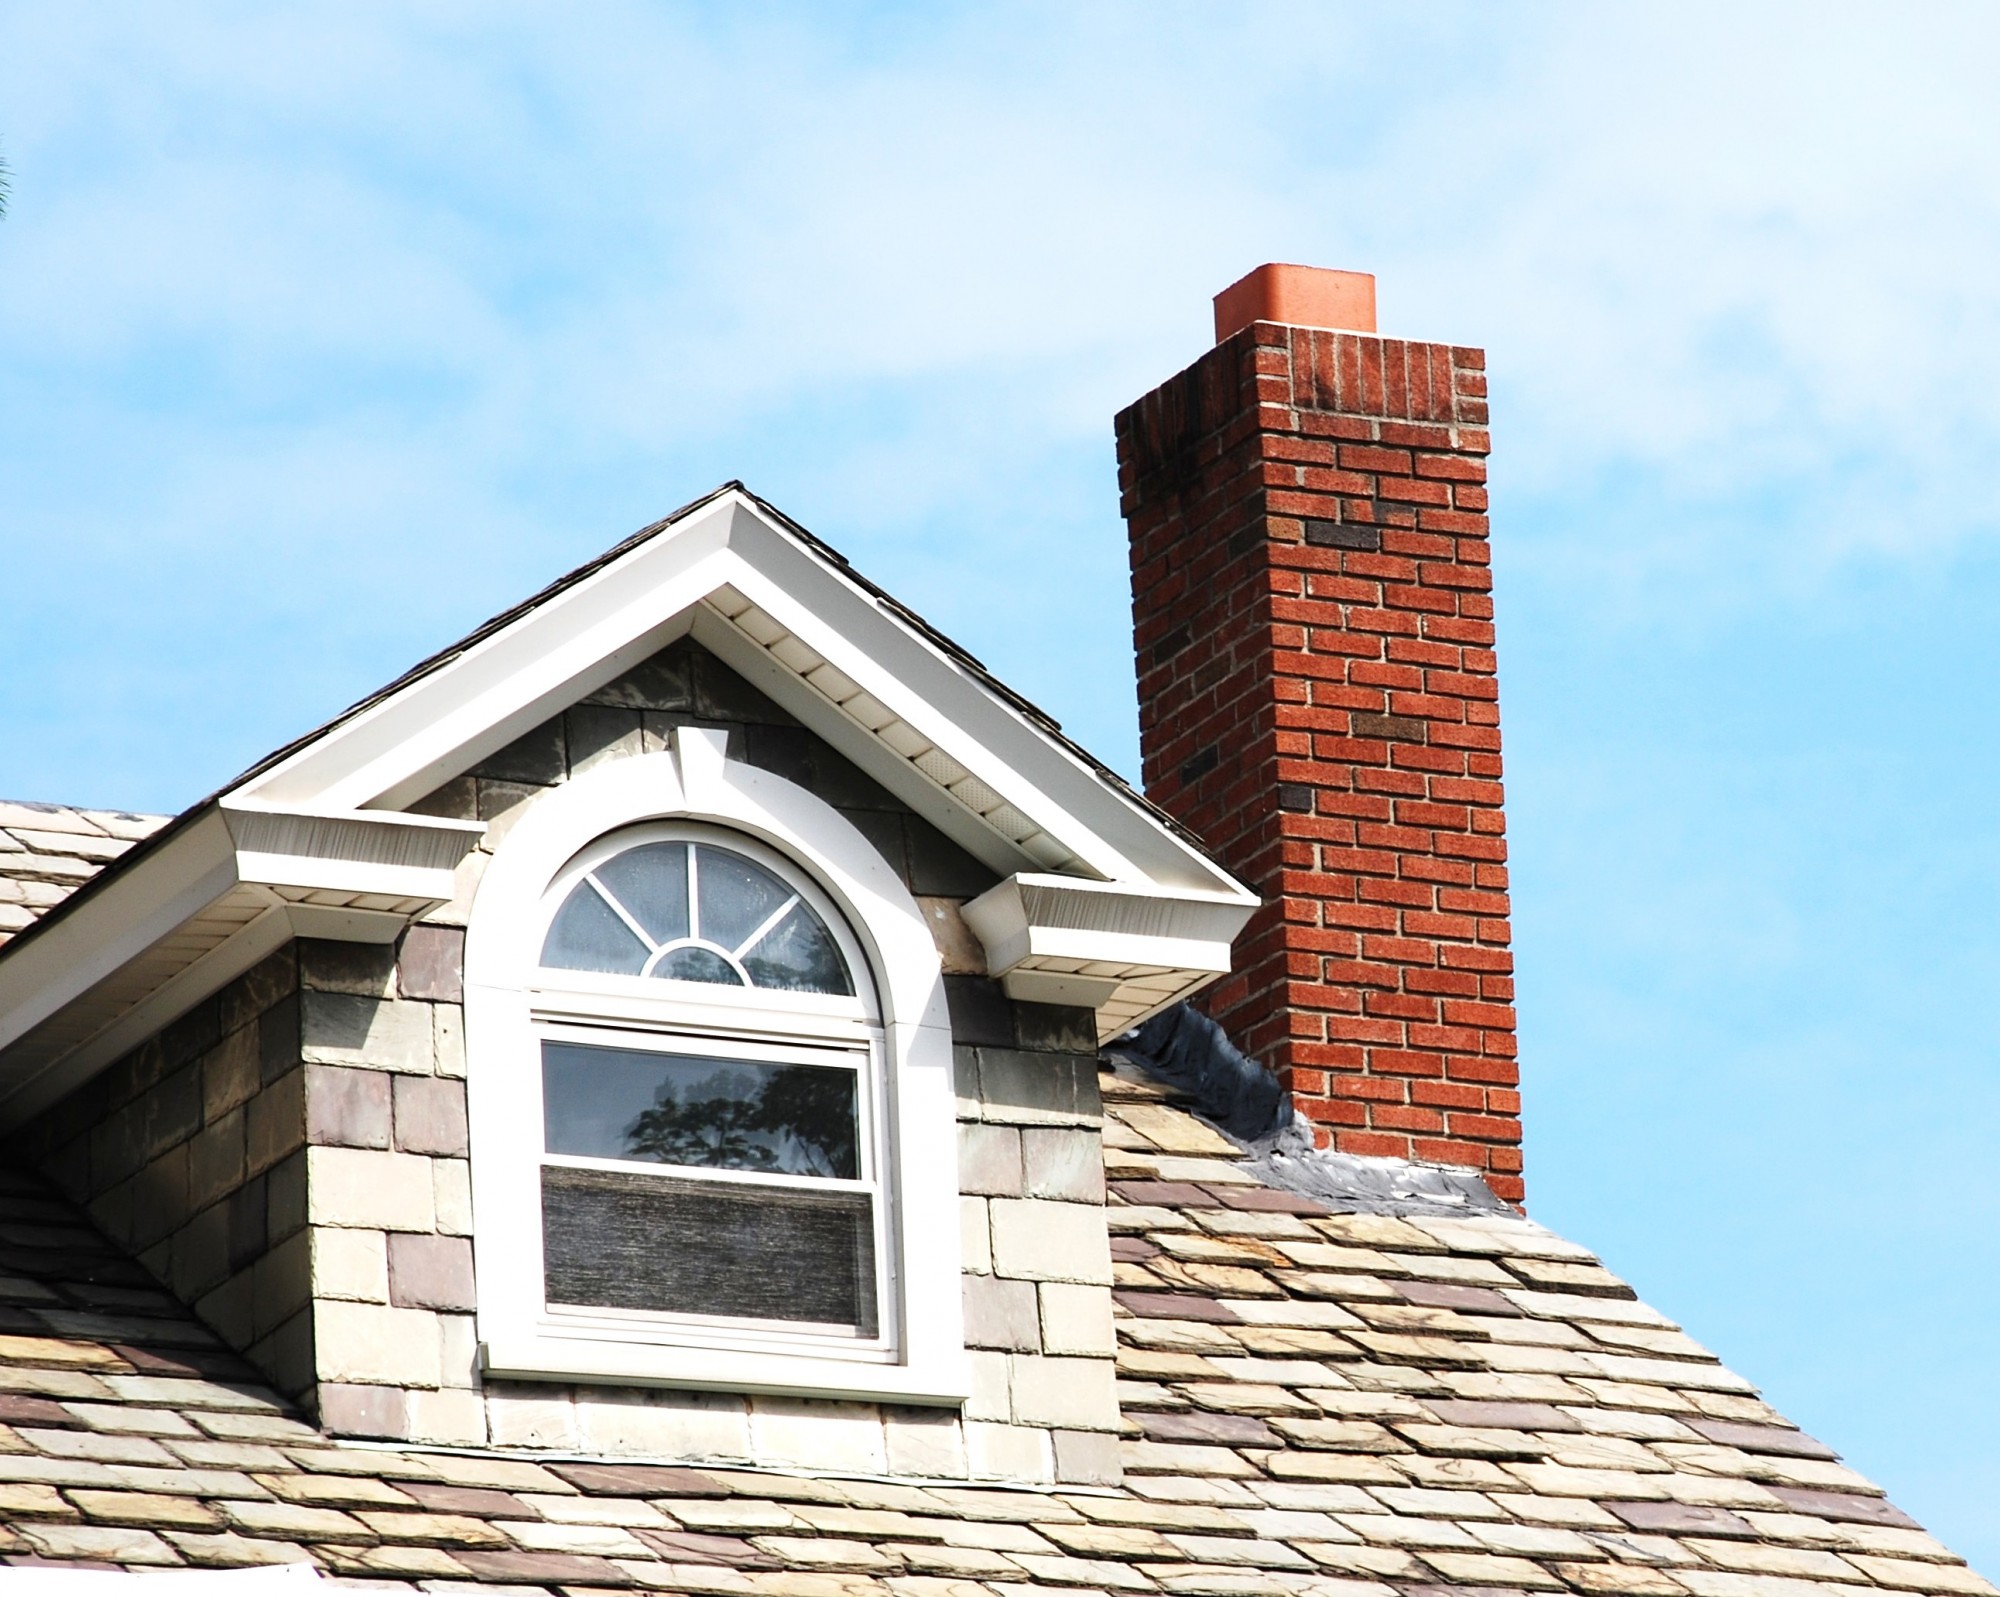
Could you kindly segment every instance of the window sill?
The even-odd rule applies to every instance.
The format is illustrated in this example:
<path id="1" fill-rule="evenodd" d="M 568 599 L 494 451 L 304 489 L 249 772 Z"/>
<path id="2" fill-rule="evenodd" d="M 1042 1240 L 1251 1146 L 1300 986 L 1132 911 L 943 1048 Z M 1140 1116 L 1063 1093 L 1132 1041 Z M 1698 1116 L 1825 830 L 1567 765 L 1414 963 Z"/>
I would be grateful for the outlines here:
<path id="1" fill-rule="evenodd" d="M 841 1400 L 878 1400 L 925 1406 L 960 1406 L 970 1393 L 969 1370 L 962 1356 L 915 1366 L 800 1354 L 613 1342 L 590 1338 L 527 1334 L 492 1338 L 481 1345 L 482 1368 L 488 1378 L 759 1392 Z"/>

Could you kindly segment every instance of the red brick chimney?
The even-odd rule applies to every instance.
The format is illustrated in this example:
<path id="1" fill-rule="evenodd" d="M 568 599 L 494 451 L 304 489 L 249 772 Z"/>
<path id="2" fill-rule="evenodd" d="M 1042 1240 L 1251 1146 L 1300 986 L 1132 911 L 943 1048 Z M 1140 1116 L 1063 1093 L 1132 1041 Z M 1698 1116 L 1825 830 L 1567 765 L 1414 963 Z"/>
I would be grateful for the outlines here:
<path id="1" fill-rule="evenodd" d="M 1144 779 L 1148 795 L 1200 834 L 1267 902 L 1236 943 L 1236 969 L 1203 1002 L 1241 1047 L 1277 1072 L 1326 1142 L 1344 1151 L 1474 1167 L 1506 1198 L 1523 1195 L 1485 477 L 1487 409 L 1483 351 L 1378 337 L 1372 276 L 1270 264 L 1216 296 L 1217 347 L 1116 418 L 1122 502 L 1130 530 Z"/>

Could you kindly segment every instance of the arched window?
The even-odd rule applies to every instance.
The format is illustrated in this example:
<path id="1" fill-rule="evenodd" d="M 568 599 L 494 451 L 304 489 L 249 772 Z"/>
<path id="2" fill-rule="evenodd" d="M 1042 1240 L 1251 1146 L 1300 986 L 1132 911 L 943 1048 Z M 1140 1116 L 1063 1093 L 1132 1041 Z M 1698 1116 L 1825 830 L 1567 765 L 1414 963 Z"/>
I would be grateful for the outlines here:
<path id="1" fill-rule="evenodd" d="M 727 985 L 852 996 L 853 976 L 823 917 L 805 898 L 805 889 L 726 842 L 664 839 L 619 842 L 614 853 L 586 867 L 564 896 L 544 944 L 541 962 L 545 969 L 570 969 Z"/>
<path id="2" fill-rule="evenodd" d="M 838 813 L 777 775 L 725 761 L 719 734 L 681 730 L 673 751 L 605 763 L 532 801 L 498 845 L 473 902 L 466 943 L 466 1025 L 479 1335 L 488 1374 L 954 1401 L 964 1395 L 951 1040 L 939 959 L 915 899 L 880 854 Z"/>
<path id="3" fill-rule="evenodd" d="M 609 1309 L 753 1331 L 764 1325 L 873 1340 L 882 1326 L 879 1029 L 864 956 L 845 919 L 799 866 L 744 835 L 687 823 L 626 828 L 594 842 L 557 877 L 548 894 L 537 986 L 568 1018 L 540 1025 L 544 1284 L 550 1311 Z M 684 1004 L 739 1004 L 746 1012 L 732 1029 L 694 1023 L 679 1035 L 658 1030 L 658 1004 L 679 994 Z"/>

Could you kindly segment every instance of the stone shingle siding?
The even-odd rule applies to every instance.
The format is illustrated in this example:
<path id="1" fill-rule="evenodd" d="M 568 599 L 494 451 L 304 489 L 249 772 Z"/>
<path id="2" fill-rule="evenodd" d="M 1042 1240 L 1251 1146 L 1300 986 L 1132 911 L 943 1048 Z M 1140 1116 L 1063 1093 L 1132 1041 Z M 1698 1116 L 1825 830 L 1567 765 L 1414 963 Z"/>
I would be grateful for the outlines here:
<path id="1" fill-rule="evenodd" d="M 30 1128 L 22 1147 L 182 1300 L 337 1435 L 944 1477 L 1098 1483 L 1118 1478 L 1108 1249 L 1093 1022 L 1088 1011 L 1014 1003 L 984 974 L 957 907 L 993 883 L 992 873 L 699 646 L 684 640 L 439 789 L 413 809 L 488 821 L 490 835 L 461 868 L 458 895 L 393 946 L 299 941 L 106 1073 Z M 676 725 L 726 729 L 730 755 L 787 777 L 833 805 L 883 854 L 924 908 L 947 969 L 960 1117 L 967 1333 L 975 1389 L 962 1414 L 953 1410 L 605 1386 L 486 1382 L 478 1369 L 461 974 L 465 915 L 492 847 L 539 796 L 599 761 L 663 749 Z"/>
<path id="2" fill-rule="evenodd" d="M 288 1393 L 306 1392 L 314 1379 L 307 1224 L 306 1074 L 300 1056 L 300 954 L 288 947 L 271 956 L 97 1076 L 16 1135 L 11 1151 L 42 1170 L 153 1276 Z"/>

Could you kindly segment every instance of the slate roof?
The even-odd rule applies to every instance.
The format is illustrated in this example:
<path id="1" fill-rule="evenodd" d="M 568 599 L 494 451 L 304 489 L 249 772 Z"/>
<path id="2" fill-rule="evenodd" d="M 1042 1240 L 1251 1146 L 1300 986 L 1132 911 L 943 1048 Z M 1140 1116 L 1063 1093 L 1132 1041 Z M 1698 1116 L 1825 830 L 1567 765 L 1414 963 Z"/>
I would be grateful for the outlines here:
<path id="1" fill-rule="evenodd" d="M 48 804 L 0 800 L 0 947 L 117 858 L 167 824 L 170 818 Z"/>
<path id="2" fill-rule="evenodd" d="M 1632 1597 L 1829 1597 L 1837 1592 L 1990 1593 L 1989 1586 L 1578 1247 L 1515 1215 L 1338 1214 L 1253 1179 L 1231 1145 L 1129 1065 L 1104 1069 L 1127 1482 L 1114 1491 L 984 1489 L 328 1441 L 36 1179 L 0 1169 L 0 1558 L 140 1567 L 311 1560 L 339 1574 L 451 1591 L 469 1583 L 566 1590 L 628 1588 L 801 1597 L 1032 1597 L 1059 1591 L 1170 1593 L 1198 1597 L 1486 1597 L 1545 1591 Z"/>

